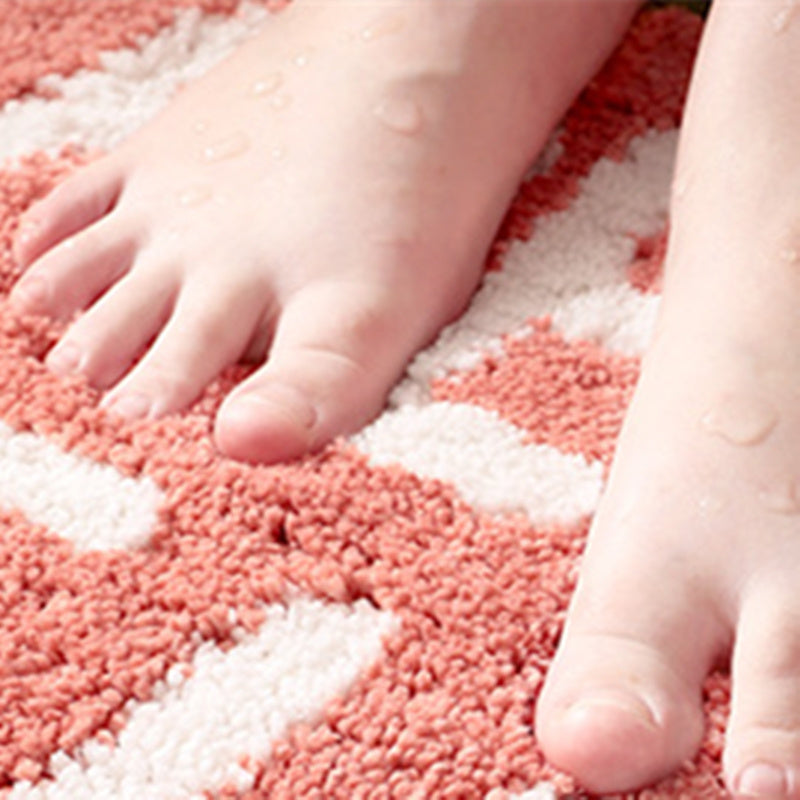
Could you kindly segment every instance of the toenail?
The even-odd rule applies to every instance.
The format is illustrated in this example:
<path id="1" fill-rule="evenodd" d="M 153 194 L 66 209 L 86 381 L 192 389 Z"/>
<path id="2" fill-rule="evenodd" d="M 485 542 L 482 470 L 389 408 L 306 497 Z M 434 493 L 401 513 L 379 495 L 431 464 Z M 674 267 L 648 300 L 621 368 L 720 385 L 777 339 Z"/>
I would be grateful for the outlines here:
<path id="1" fill-rule="evenodd" d="M 46 363 L 49 368 L 57 374 L 64 375 L 77 371 L 81 365 L 82 357 L 82 352 L 75 344 L 69 343 L 65 343 L 54 348 L 48 355 L 46 359 Z"/>
<path id="2" fill-rule="evenodd" d="M 254 390 L 244 393 L 236 398 L 236 405 L 242 404 L 254 409 L 256 413 L 266 405 L 276 409 L 303 428 L 311 429 L 317 421 L 317 412 L 303 393 L 296 388 L 288 384 L 272 382 Z"/>
<path id="3" fill-rule="evenodd" d="M 565 717 L 576 721 L 593 714 L 598 709 L 614 709 L 633 716 L 651 728 L 660 726 L 656 717 L 651 707 L 643 700 L 631 692 L 619 689 L 599 689 L 588 692 L 566 709 Z"/>
<path id="4" fill-rule="evenodd" d="M 29 309 L 35 309 L 44 307 L 48 299 L 49 295 L 47 284 L 42 277 L 31 277 L 22 280 L 14 289 L 11 295 L 11 300 L 16 304 Z"/>
<path id="5" fill-rule="evenodd" d="M 122 417 L 129 420 L 144 418 L 149 414 L 152 406 L 152 401 L 148 398 L 139 394 L 124 394 L 115 396 L 108 396 L 100 405 L 111 413 Z"/>
<path id="6" fill-rule="evenodd" d="M 750 798 L 769 798 L 773 800 L 778 800 L 787 796 L 788 789 L 786 773 L 784 769 L 776 765 L 765 762 L 758 762 L 749 765 L 741 771 L 733 786 L 735 792 L 739 795 Z"/>

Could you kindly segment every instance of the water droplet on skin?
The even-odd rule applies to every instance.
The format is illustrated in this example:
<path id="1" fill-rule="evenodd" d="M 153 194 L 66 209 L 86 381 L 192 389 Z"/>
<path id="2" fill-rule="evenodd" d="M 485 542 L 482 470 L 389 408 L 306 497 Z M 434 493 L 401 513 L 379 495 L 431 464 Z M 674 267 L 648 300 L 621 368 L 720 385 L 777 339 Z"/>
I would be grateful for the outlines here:
<path id="1" fill-rule="evenodd" d="M 785 0 L 783 5 L 774 16 L 773 21 L 773 30 L 777 33 L 782 33 L 787 29 L 796 11 L 797 5 L 796 0 Z"/>
<path id="2" fill-rule="evenodd" d="M 718 496 L 710 495 L 705 495 L 698 500 L 698 507 L 701 513 L 705 515 L 715 514 L 722 510 L 724 503 Z"/>
<path id="3" fill-rule="evenodd" d="M 301 68 L 307 66 L 309 61 L 309 57 L 307 53 L 298 53 L 292 60 L 294 65 Z"/>
<path id="4" fill-rule="evenodd" d="M 728 395 L 704 414 L 700 421 L 703 428 L 708 432 L 737 445 L 754 445 L 763 441 L 777 424 L 778 419 L 774 409 L 769 403 L 757 397 L 742 395 Z"/>
<path id="5" fill-rule="evenodd" d="M 284 93 L 278 94 L 271 97 L 270 102 L 271 107 L 277 110 L 282 110 L 288 107 L 291 102 L 291 97 Z"/>
<path id="6" fill-rule="evenodd" d="M 410 135 L 419 131 L 422 126 L 422 112 L 419 104 L 412 100 L 404 98 L 393 98 L 381 102 L 373 108 L 373 113 L 385 126 L 399 133 Z"/>
<path id="7" fill-rule="evenodd" d="M 673 187 L 674 195 L 675 199 L 681 199 L 686 193 L 691 183 L 691 175 L 687 172 L 683 172 L 677 175 L 676 175 Z"/>
<path id="8" fill-rule="evenodd" d="M 800 514 L 800 498 L 797 483 L 793 478 L 782 479 L 760 489 L 758 493 L 758 499 L 766 509 L 773 512 L 787 515 Z"/>
<path id="9" fill-rule="evenodd" d="M 226 137 L 218 140 L 204 148 L 202 155 L 203 161 L 212 162 L 232 158 L 242 154 L 250 148 L 250 139 L 242 132 L 236 132 Z"/>
<path id="10" fill-rule="evenodd" d="M 213 193 L 211 186 L 207 185 L 195 185 L 187 188 L 180 192 L 178 199 L 180 205 L 186 207 L 196 207 L 206 202 L 212 197 Z"/>
<path id="11" fill-rule="evenodd" d="M 399 32 L 405 27 L 405 20 L 400 15 L 393 15 L 384 17 L 373 24 L 362 29 L 360 35 L 361 40 L 365 42 L 370 42 L 376 39 Z"/>
<path id="12" fill-rule="evenodd" d="M 255 80 L 250 87 L 250 93 L 255 96 L 263 96 L 271 94 L 277 90 L 283 84 L 283 76 L 279 73 L 275 72 Z"/>

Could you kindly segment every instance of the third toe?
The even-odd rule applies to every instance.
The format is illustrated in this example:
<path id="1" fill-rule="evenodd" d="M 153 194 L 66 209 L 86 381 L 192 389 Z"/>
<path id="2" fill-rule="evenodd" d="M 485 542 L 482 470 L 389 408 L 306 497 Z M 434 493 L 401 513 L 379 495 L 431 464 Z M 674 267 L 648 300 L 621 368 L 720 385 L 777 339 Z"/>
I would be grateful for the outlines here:
<path id="1" fill-rule="evenodd" d="M 241 357 L 260 321 L 266 302 L 262 293 L 254 291 L 248 284 L 220 285 L 210 279 L 182 287 L 168 319 L 147 353 L 135 367 L 114 388 L 104 401 L 106 407 L 125 417 L 159 416 L 177 411 L 189 405 L 218 373 Z"/>

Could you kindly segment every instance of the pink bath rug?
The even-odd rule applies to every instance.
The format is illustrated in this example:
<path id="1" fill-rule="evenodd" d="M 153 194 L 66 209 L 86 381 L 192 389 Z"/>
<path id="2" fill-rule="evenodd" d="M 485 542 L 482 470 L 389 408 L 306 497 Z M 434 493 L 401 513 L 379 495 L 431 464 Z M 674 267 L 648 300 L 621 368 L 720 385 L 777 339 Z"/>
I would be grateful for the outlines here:
<path id="1" fill-rule="evenodd" d="M 155 422 L 124 423 L 98 409 L 99 395 L 78 379 L 57 379 L 41 363 L 59 331 L 43 319 L 0 312 L 0 796 L 14 799 L 187 800 L 191 798 L 568 800 L 588 795 L 544 761 L 531 728 L 536 700 L 557 642 L 585 540 L 658 306 L 671 172 L 681 112 L 701 22 L 687 12 L 668 10 L 642 12 L 618 52 L 576 103 L 520 188 L 489 256 L 485 279 L 468 311 L 411 363 L 383 413 L 361 432 L 299 462 L 275 467 L 248 466 L 220 457 L 209 437 L 214 410 L 244 368 L 229 370 L 189 411 Z M 267 4 L 226 0 L 11 0 L 0 13 L 0 296 L 4 298 L 19 273 L 9 248 L 22 212 L 80 164 L 112 148 L 158 112 L 182 83 L 211 66 L 259 24 L 271 24 Z M 728 679 L 717 674 L 705 684 L 710 727 L 698 756 L 675 776 L 636 797 L 721 798 L 720 751 L 728 700 Z"/>

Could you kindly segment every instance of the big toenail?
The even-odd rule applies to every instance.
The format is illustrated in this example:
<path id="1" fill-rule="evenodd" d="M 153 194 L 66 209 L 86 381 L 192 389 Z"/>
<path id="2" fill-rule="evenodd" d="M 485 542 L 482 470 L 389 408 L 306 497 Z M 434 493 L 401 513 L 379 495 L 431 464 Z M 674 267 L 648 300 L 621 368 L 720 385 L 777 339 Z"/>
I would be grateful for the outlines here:
<path id="1" fill-rule="evenodd" d="M 733 788 L 736 793 L 745 797 L 758 798 L 768 798 L 775 800 L 786 797 L 788 789 L 785 770 L 779 766 L 765 762 L 759 762 L 749 765 L 742 770 L 734 784 Z"/>
<path id="2" fill-rule="evenodd" d="M 317 420 L 317 413 L 313 406 L 302 392 L 296 388 L 288 384 L 274 382 L 242 395 L 236 399 L 236 403 L 246 404 L 255 410 L 268 406 L 272 407 L 304 428 L 311 429 Z"/>
<path id="3" fill-rule="evenodd" d="M 115 396 L 111 395 L 106 398 L 101 405 L 109 412 L 129 420 L 144 418 L 148 415 L 152 406 L 152 401 L 148 398 L 139 394 L 124 394 Z"/>
<path id="4" fill-rule="evenodd" d="M 49 294 L 47 285 L 43 278 L 39 277 L 31 277 L 23 280 L 15 287 L 11 295 L 11 301 L 19 306 L 31 310 L 43 308 L 48 300 Z"/>
<path id="5" fill-rule="evenodd" d="M 70 343 L 65 343 L 54 348 L 48 355 L 46 359 L 46 363 L 49 368 L 57 374 L 64 375 L 77 371 L 80 367 L 83 355 L 77 345 Z"/>
<path id="6" fill-rule="evenodd" d="M 633 716 L 649 727 L 658 727 L 658 721 L 654 712 L 646 702 L 634 694 L 625 690 L 608 688 L 594 690 L 583 695 L 566 710 L 565 716 L 577 721 L 584 717 L 593 715 L 599 709 L 614 709 Z"/>

